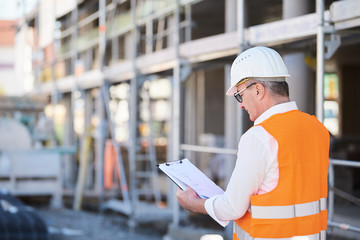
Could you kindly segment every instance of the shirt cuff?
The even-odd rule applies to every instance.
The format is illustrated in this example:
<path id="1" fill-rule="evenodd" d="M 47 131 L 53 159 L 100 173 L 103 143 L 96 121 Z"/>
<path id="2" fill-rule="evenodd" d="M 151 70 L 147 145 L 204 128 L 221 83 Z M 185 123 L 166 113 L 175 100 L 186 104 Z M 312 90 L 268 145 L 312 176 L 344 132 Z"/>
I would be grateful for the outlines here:
<path id="1" fill-rule="evenodd" d="M 228 220 L 221 220 L 216 217 L 214 209 L 214 200 L 215 200 L 217 196 L 213 196 L 205 201 L 205 208 L 208 214 L 218 223 L 223 227 L 227 226 L 228 225 L 230 221 Z"/>

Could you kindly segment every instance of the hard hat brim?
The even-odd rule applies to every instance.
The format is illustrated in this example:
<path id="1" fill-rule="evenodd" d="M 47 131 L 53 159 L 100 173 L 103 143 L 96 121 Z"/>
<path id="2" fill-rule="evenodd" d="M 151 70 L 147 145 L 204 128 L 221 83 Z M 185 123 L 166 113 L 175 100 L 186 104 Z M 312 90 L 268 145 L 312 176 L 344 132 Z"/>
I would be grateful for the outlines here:
<path id="1" fill-rule="evenodd" d="M 232 96 L 236 93 L 237 89 L 237 83 L 235 84 L 228 89 L 225 95 L 228 96 Z M 258 77 L 262 78 L 260 77 L 266 77 L 270 79 L 272 77 L 280 77 L 284 77 L 285 80 L 290 77 L 290 74 L 281 74 L 283 75 L 275 76 L 271 76 L 271 77 L 267 76 L 253 76 L 254 78 Z"/>
<path id="2" fill-rule="evenodd" d="M 236 86 L 232 86 L 227 90 L 226 95 L 228 96 L 232 96 L 236 93 L 237 87 Z"/>

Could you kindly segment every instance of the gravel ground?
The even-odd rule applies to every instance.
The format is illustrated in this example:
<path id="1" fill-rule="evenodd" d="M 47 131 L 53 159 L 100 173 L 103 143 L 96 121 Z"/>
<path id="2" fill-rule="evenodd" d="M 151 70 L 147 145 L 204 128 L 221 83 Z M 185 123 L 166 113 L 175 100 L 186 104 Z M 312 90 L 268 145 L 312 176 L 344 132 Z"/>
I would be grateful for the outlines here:
<path id="1" fill-rule="evenodd" d="M 107 212 L 102 214 L 100 213 L 85 211 L 74 211 L 70 209 L 60 209 L 37 208 L 36 211 L 45 221 L 49 228 L 50 236 L 50 240 L 84 240 L 82 239 L 91 240 L 113 240 L 117 239 L 138 240 L 160 240 L 166 233 L 167 229 L 165 224 L 156 224 L 158 223 L 138 225 L 132 232 L 127 226 L 127 222 L 128 218 L 115 213 Z"/>
<path id="2" fill-rule="evenodd" d="M 36 212 L 43 218 L 49 228 L 50 236 L 50 240 L 120 240 L 124 239 L 129 240 L 163 240 L 163 236 L 165 236 L 168 230 L 167 226 L 170 222 L 153 222 L 145 224 L 139 224 L 136 228 L 131 231 L 127 225 L 128 218 L 115 212 L 108 211 L 104 213 L 100 213 L 93 211 L 75 211 L 69 208 L 55 209 L 44 207 L 35 207 Z M 349 236 L 345 236 L 342 230 L 341 234 L 327 235 L 328 240 L 360 240 L 360 234 L 353 232 Z M 195 228 L 199 228 L 199 223 L 204 223 L 208 227 L 212 226 L 215 230 L 217 225 L 213 226 L 215 221 L 209 221 L 208 217 L 201 215 L 197 215 L 196 217 L 192 217 L 193 222 L 197 223 Z M 355 220 L 351 222 L 358 227 L 359 223 L 358 212 L 358 208 L 355 214 Z M 341 222 L 341 219 L 334 219 Z"/>

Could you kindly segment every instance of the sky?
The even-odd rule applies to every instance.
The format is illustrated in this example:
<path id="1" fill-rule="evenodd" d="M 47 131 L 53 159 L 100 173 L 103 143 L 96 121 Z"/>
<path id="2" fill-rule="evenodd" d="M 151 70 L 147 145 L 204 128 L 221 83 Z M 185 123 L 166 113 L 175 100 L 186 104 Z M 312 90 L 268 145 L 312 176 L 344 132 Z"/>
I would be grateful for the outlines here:
<path id="1" fill-rule="evenodd" d="M 39 0 L 0 0 L 0 20 L 13 20 L 19 17 L 23 14 L 25 9 L 27 13 L 28 12 L 29 12 Z"/>

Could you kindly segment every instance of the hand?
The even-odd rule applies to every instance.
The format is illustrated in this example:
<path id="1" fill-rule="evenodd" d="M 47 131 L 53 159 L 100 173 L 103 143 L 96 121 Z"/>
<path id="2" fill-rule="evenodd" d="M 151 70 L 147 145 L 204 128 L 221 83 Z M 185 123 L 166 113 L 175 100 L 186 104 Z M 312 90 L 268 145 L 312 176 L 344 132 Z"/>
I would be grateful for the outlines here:
<path id="1" fill-rule="evenodd" d="M 204 206 L 206 200 L 204 199 L 199 198 L 199 197 L 193 189 L 189 187 L 188 186 L 186 190 L 182 190 L 179 188 L 178 187 L 177 194 L 177 198 L 180 205 L 184 208 L 191 211 L 199 213 L 207 214 L 207 213 Z"/>

